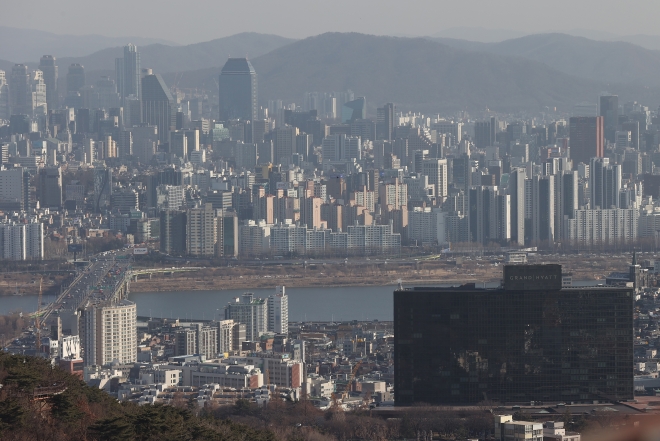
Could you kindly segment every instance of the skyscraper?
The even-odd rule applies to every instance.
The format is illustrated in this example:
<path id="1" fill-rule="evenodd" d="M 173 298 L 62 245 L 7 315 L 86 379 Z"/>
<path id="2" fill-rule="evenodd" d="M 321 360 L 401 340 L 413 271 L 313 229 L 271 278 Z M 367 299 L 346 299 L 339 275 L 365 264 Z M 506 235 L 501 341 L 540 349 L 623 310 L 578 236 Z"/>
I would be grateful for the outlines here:
<path id="1" fill-rule="evenodd" d="M 579 163 L 588 164 L 592 157 L 604 157 L 604 119 L 601 115 L 597 117 L 573 117 L 569 118 L 570 154 L 575 169 Z"/>
<path id="2" fill-rule="evenodd" d="M 123 58 L 117 58 L 115 63 L 117 84 L 117 89 L 119 93 L 122 106 L 127 97 L 133 96 L 139 100 L 141 97 L 141 85 L 140 78 L 141 72 L 140 59 L 140 55 L 135 44 L 128 44 L 124 49 Z"/>
<path id="3" fill-rule="evenodd" d="M 229 58 L 222 69 L 219 79 L 219 117 L 220 121 L 227 121 L 235 119 L 254 121 L 258 118 L 258 99 L 257 76 L 256 72 L 250 62 L 245 58 Z"/>
<path id="4" fill-rule="evenodd" d="M 269 296 L 267 304 L 268 306 L 268 331 L 278 334 L 288 334 L 288 297 L 285 293 L 285 286 L 277 286 L 275 294 Z"/>
<path id="5" fill-rule="evenodd" d="M 615 133 L 617 129 L 619 112 L 618 105 L 618 95 L 602 95 L 599 99 L 599 116 L 604 117 L 604 131 L 605 139 L 613 143 L 615 140 Z"/>
<path id="6" fill-rule="evenodd" d="M 10 101 L 10 110 L 12 115 L 32 115 L 32 89 L 30 83 L 30 77 L 28 67 L 22 64 L 16 64 L 12 69 L 12 71 L 9 83 Z"/>
<path id="7" fill-rule="evenodd" d="M 172 107 L 174 100 L 169 89 L 162 78 L 159 74 L 152 74 L 150 69 L 145 71 L 146 75 L 142 78 L 142 123 L 157 127 L 158 139 L 160 143 L 168 143 L 170 131 L 173 127 L 172 122 Z"/>
<path id="8" fill-rule="evenodd" d="M 59 107 L 58 84 L 58 67 L 56 64 L 56 58 L 51 55 L 45 55 L 41 57 L 39 68 L 43 73 L 43 76 L 46 87 L 46 94 L 47 108 L 51 110 L 57 109 Z"/>
<path id="9" fill-rule="evenodd" d="M 6 74 L 4 70 L 0 70 L 0 120 L 9 120 L 11 113 L 10 115 L 9 86 L 6 79 Z"/>
<path id="10" fill-rule="evenodd" d="M 358 97 L 357 99 L 347 102 L 342 105 L 341 116 L 342 122 L 345 123 L 354 121 L 358 119 L 366 119 L 366 97 Z"/>
<path id="11" fill-rule="evenodd" d="M 511 213 L 510 217 L 511 223 L 511 240 L 515 242 L 520 246 L 525 246 L 525 188 L 526 172 L 524 168 L 517 168 L 512 170 L 509 175 L 508 188 L 508 193 L 510 196 L 510 201 Z"/>
<path id="12" fill-rule="evenodd" d="M 67 77 L 67 95 L 75 94 L 81 90 L 86 84 L 86 79 L 84 66 L 77 64 L 71 64 L 68 70 Z"/>
<path id="13" fill-rule="evenodd" d="M 31 115 L 36 115 L 34 113 L 46 115 L 47 113 L 47 87 L 44 80 L 43 73 L 40 69 L 33 72 L 30 85 L 31 89 L 30 95 L 31 101 Z"/>
<path id="14" fill-rule="evenodd" d="M 62 207 L 62 173 L 60 167 L 46 167 L 39 170 L 39 196 L 40 206 L 43 208 L 57 208 Z"/>
<path id="15" fill-rule="evenodd" d="M 377 108 L 377 114 L 376 139 L 381 140 L 392 141 L 392 132 L 395 125 L 394 121 L 395 113 L 395 105 L 392 103 L 387 103 L 381 108 Z"/>
<path id="16" fill-rule="evenodd" d="M 94 169 L 94 209 L 98 212 L 104 210 L 110 201 L 112 190 L 112 169 L 99 167 Z"/>
<path id="17" fill-rule="evenodd" d="M 14 210 L 16 211 L 26 209 L 25 204 L 25 196 L 26 192 L 23 168 L 11 168 L 6 170 L 0 170 L 0 209 L 5 210 Z"/>

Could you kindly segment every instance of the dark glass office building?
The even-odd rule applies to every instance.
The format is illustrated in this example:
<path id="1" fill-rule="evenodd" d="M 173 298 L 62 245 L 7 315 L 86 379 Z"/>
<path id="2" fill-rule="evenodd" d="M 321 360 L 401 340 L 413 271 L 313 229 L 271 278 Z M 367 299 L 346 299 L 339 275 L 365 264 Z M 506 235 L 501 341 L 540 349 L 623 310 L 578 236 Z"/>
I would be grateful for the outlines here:
<path id="1" fill-rule="evenodd" d="M 258 119 L 257 94 L 257 75 L 251 63 L 245 58 L 229 58 L 223 67 L 219 79 L 219 117 L 220 121 L 227 121 L 237 119 L 245 121 L 253 121 Z"/>
<path id="2" fill-rule="evenodd" d="M 446 404 L 472 404 L 487 400 L 502 403 L 567 402 L 619 401 L 633 398 L 633 287 L 561 288 L 561 265 L 521 265 L 505 267 L 503 287 L 495 289 L 485 289 L 467 285 L 456 288 L 428 288 L 401 289 L 394 292 L 394 386 L 397 406 L 417 403 Z"/>

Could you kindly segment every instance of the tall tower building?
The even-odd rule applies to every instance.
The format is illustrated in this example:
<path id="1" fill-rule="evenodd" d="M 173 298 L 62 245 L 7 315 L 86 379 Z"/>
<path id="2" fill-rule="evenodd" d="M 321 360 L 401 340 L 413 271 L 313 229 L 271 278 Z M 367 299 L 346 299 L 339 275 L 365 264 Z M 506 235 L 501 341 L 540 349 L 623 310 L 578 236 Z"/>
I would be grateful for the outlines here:
<path id="1" fill-rule="evenodd" d="M 186 221 L 187 219 L 186 212 L 168 209 L 161 212 L 160 217 L 160 251 L 167 254 L 176 255 L 183 255 L 186 251 Z"/>
<path id="2" fill-rule="evenodd" d="M 27 209 L 25 206 L 25 195 L 27 190 L 25 186 L 24 173 L 24 168 L 12 168 L 5 170 L 0 170 L 0 209 L 12 211 L 17 211 Z"/>
<path id="3" fill-rule="evenodd" d="M 86 84 L 86 79 L 84 66 L 77 64 L 71 64 L 68 70 L 67 77 L 67 96 L 78 93 Z"/>
<path id="4" fill-rule="evenodd" d="M 0 70 L 0 120 L 4 120 L 8 121 L 11 115 L 10 111 L 9 90 L 9 86 L 7 82 L 5 70 Z"/>
<path id="5" fill-rule="evenodd" d="M 57 109 L 59 107 L 58 84 L 58 67 L 56 63 L 56 58 L 51 55 L 45 55 L 41 57 L 39 68 L 43 73 L 43 76 L 46 87 L 46 94 L 47 108 L 53 110 Z"/>
<path id="6" fill-rule="evenodd" d="M 94 168 L 94 209 L 98 212 L 104 210 L 109 203 L 111 198 L 112 188 L 112 170 L 108 168 L 99 168 Z"/>
<path id="7" fill-rule="evenodd" d="M 254 121 L 258 118 L 258 101 L 257 74 L 253 67 L 247 58 L 229 58 L 222 69 L 219 79 L 219 117 L 220 121 L 227 121 L 235 119 Z"/>
<path id="8" fill-rule="evenodd" d="M 479 149 L 483 149 L 493 145 L 494 141 L 492 138 L 492 134 L 491 121 L 489 120 L 487 121 L 479 121 L 475 122 L 474 130 L 475 132 L 475 140 L 474 138 L 475 146 Z"/>
<path id="9" fill-rule="evenodd" d="M 611 142 L 615 142 L 615 133 L 617 129 L 619 112 L 618 103 L 618 95 L 601 95 L 599 99 L 599 116 L 604 117 L 604 129 L 605 139 Z"/>
<path id="10" fill-rule="evenodd" d="M 569 118 L 570 154 L 575 169 L 579 163 L 589 164 L 592 157 L 604 157 L 604 119 L 601 115 L 597 117 L 573 117 Z"/>
<path id="11" fill-rule="evenodd" d="M 554 183 L 555 175 L 547 176 L 533 176 L 531 180 L 532 200 L 532 230 L 531 239 L 534 244 L 545 243 L 553 244 L 555 238 L 555 202 L 554 191 L 555 187 Z"/>
<path id="12" fill-rule="evenodd" d="M 35 70 L 31 79 L 31 105 L 32 115 L 39 114 L 46 115 L 48 110 L 47 101 L 47 89 L 42 70 Z"/>
<path id="13" fill-rule="evenodd" d="M 204 257 L 211 257 L 215 255 L 217 239 L 217 223 L 214 209 L 209 202 L 202 207 L 188 210 L 186 228 L 187 250 L 187 254 L 191 256 Z"/>
<path id="14" fill-rule="evenodd" d="M 141 85 L 140 78 L 141 74 L 140 57 L 137 47 L 133 44 L 128 44 L 124 49 L 123 58 L 117 58 L 115 66 L 116 70 L 117 87 L 120 97 L 122 106 L 126 98 L 133 96 L 140 100 L 141 96 Z"/>
<path id="15" fill-rule="evenodd" d="M 509 175 L 508 190 L 510 196 L 511 216 L 510 214 L 511 226 L 511 240 L 516 242 L 520 246 L 525 246 L 525 188 L 526 172 L 524 168 L 517 168 L 512 170 Z"/>
<path id="16" fill-rule="evenodd" d="M 83 309 L 80 317 L 81 343 L 83 351 L 84 364 L 88 366 L 95 365 L 100 366 L 110 363 L 114 360 L 118 360 L 120 364 L 128 364 L 137 362 L 137 348 L 136 303 L 126 300 L 90 305 Z"/>
<path id="17" fill-rule="evenodd" d="M 10 111 L 12 115 L 32 115 L 32 88 L 31 88 L 29 71 L 27 66 L 22 64 L 16 64 L 12 69 L 9 85 L 10 107 Z"/>
<path id="18" fill-rule="evenodd" d="M 381 108 L 377 108 L 377 113 L 376 138 L 379 140 L 392 141 L 392 134 L 395 124 L 394 120 L 395 116 L 395 105 L 392 103 L 387 103 Z"/>
<path id="19" fill-rule="evenodd" d="M 157 127 L 158 141 L 163 144 L 168 142 L 170 130 L 172 129 L 172 108 L 174 100 L 169 89 L 162 78 L 159 74 L 152 74 L 151 70 L 147 70 L 145 75 L 142 79 L 142 123 Z"/>
<path id="20" fill-rule="evenodd" d="M 268 297 L 268 331 L 278 334 L 288 334 L 288 297 L 285 293 L 285 286 L 277 286 L 275 294 Z"/>
<path id="21" fill-rule="evenodd" d="M 39 170 L 39 199 L 41 207 L 57 208 L 62 207 L 62 175 L 60 167 L 46 167 Z"/>
<path id="22" fill-rule="evenodd" d="M 434 192 L 439 201 L 443 201 L 448 197 L 447 182 L 447 159 L 424 159 L 422 165 L 422 174 L 428 177 L 428 183 L 434 186 Z"/>

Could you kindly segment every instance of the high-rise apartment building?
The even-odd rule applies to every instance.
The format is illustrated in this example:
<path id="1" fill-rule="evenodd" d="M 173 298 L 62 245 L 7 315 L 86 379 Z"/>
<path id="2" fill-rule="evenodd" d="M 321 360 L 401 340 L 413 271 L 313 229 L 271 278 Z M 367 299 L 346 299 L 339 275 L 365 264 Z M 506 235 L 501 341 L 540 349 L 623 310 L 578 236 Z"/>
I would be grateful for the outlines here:
<path id="1" fill-rule="evenodd" d="M 96 365 L 101 366 L 116 360 L 121 364 L 135 363 L 137 359 L 137 340 L 136 303 L 126 300 L 115 301 L 89 305 L 82 310 L 80 317 L 80 323 L 79 327 L 84 361 L 86 366 Z"/>
<path id="2" fill-rule="evenodd" d="M 40 58 L 39 70 L 43 71 L 43 76 L 46 87 L 46 99 L 48 110 L 54 110 L 59 108 L 58 81 L 58 67 L 56 63 L 56 58 L 51 55 L 45 55 Z"/>
<path id="3" fill-rule="evenodd" d="M 609 158 L 593 158 L 590 163 L 589 185 L 590 193 L 590 205 L 591 209 L 602 208 L 600 209 L 620 208 L 619 193 L 622 187 L 622 165 L 609 164 Z"/>
<path id="4" fill-rule="evenodd" d="M 43 229 L 43 224 L 35 221 L 32 221 L 26 224 L 22 223 L 16 223 L 12 221 L 0 222 L 0 255 L 3 259 L 10 260 L 40 260 L 44 258 Z"/>
<path id="5" fill-rule="evenodd" d="M 199 257 L 213 257 L 216 251 L 217 237 L 217 220 L 215 215 L 215 211 L 210 203 L 208 203 L 201 207 L 188 210 L 186 226 L 187 255 Z"/>
<path id="6" fill-rule="evenodd" d="M 172 108 L 174 100 L 169 89 L 162 78 L 159 74 L 152 74 L 149 69 L 142 79 L 141 93 L 142 95 L 142 123 L 157 127 L 158 141 L 163 144 L 168 142 L 170 132 L 173 128 Z"/>
<path id="7" fill-rule="evenodd" d="M 133 96 L 139 100 L 141 97 L 141 86 L 140 78 L 141 74 L 140 55 L 135 44 L 129 44 L 124 47 L 123 58 L 117 58 L 115 64 L 117 89 L 123 106 L 127 97 Z"/>
<path id="8" fill-rule="evenodd" d="M 25 195 L 26 193 L 24 174 L 25 173 L 24 169 L 19 167 L 5 170 L 0 170 L 0 209 L 5 210 L 24 210 Z"/>
<path id="9" fill-rule="evenodd" d="M 447 174 L 447 159 L 437 159 L 433 158 L 431 159 L 424 159 L 422 163 L 422 174 L 428 177 L 428 184 L 433 185 L 434 187 L 434 193 L 438 201 L 443 201 L 448 197 Z"/>
<path id="10" fill-rule="evenodd" d="M 186 219 L 186 212 L 177 210 L 168 209 L 160 212 L 160 252 L 172 255 L 183 255 L 186 251 Z"/>
<path id="11" fill-rule="evenodd" d="M 233 330 L 235 326 L 235 322 L 232 320 L 221 320 L 217 322 L 218 324 L 218 345 L 217 352 L 220 354 L 226 353 L 232 350 L 233 346 Z"/>
<path id="12" fill-rule="evenodd" d="M 247 58 L 229 58 L 223 67 L 219 79 L 219 121 L 225 121 L 236 120 L 253 121 L 258 119 L 258 97 L 257 74 L 252 65 Z"/>
<path id="13" fill-rule="evenodd" d="M 269 332 L 273 332 L 277 334 L 288 334 L 288 297 L 285 292 L 285 286 L 277 286 L 274 294 L 268 297 L 267 303 L 268 307 L 268 324 L 267 329 Z"/>
<path id="14" fill-rule="evenodd" d="M 575 169 L 579 163 L 589 164 L 591 158 L 604 156 L 604 119 L 601 115 L 596 117 L 571 117 L 569 121 L 569 131 L 570 155 Z"/>
<path id="15" fill-rule="evenodd" d="M 261 335 L 268 331 L 268 306 L 265 299 L 255 298 L 253 293 L 244 293 L 241 298 L 237 297 L 225 307 L 225 320 L 231 319 L 238 323 L 245 324 L 246 328 L 246 341 L 257 341 Z"/>
<path id="16" fill-rule="evenodd" d="M 424 287 L 396 290 L 394 296 L 394 382 L 397 386 L 396 405 L 479 403 L 486 397 L 497 402 L 592 402 L 596 400 L 617 401 L 633 399 L 633 312 L 634 300 L 632 287 L 562 288 L 561 265 L 505 265 L 502 288 L 475 288 L 474 284 L 451 288 L 434 288 Z"/>

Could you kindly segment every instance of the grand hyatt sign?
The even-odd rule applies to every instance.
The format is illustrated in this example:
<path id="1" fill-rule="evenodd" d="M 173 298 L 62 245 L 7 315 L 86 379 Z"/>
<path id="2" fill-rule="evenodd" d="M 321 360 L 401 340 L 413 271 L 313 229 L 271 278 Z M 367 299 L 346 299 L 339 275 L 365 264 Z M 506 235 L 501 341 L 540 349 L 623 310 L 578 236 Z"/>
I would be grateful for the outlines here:
<path id="1" fill-rule="evenodd" d="M 557 290 L 562 288 L 562 276 L 561 265 L 555 264 L 550 264 L 546 265 L 510 265 L 504 266 L 504 290 Z"/>

